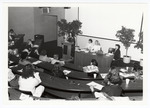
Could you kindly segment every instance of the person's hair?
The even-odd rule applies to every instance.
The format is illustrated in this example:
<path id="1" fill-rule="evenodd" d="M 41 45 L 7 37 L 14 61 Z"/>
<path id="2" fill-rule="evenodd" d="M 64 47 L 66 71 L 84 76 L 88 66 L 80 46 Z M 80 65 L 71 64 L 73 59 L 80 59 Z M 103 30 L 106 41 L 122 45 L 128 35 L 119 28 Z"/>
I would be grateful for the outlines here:
<path id="1" fill-rule="evenodd" d="M 46 50 L 42 50 L 40 53 L 40 55 L 44 56 L 48 54 L 47 53 Z"/>
<path id="2" fill-rule="evenodd" d="M 14 32 L 14 30 L 12 29 L 10 29 L 9 32 Z"/>
<path id="3" fill-rule="evenodd" d="M 17 55 L 18 53 L 18 49 L 16 47 L 13 51 L 14 54 L 15 50 Z"/>
<path id="4" fill-rule="evenodd" d="M 115 46 L 118 46 L 118 51 L 120 49 L 120 45 L 119 44 L 115 44 Z"/>
<path id="5" fill-rule="evenodd" d="M 109 48 L 108 51 L 108 53 L 113 53 L 114 51 L 113 52 L 114 49 L 113 48 Z"/>
<path id="6" fill-rule="evenodd" d="M 26 52 L 22 52 L 20 57 L 22 61 L 23 60 L 27 58 L 26 57 L 28 56 L 28 53 Z"/>
<path id="7" fill-rule="evenodd" d="M 59 60 L 59 55 L 58 54 L 54 54 L 53 57 L 53 59 L 55 55 Z"/>
<path id="8" fill-rule="evenodd" d="M 119 69 L 115 67 L 111 67 L 111 69 L 107 76 L 108 77 L 108 81 L 112 83 L 113 84 L 117 84 L 121 85 L 122 81 L 119 74 Z"/>
<path id="9" fill-rule="evenodd" d="M 55 74 L 59 73 L 59 71 L 63 71 L 62 70 L 61 66 L 59 62 L 56 62 L 53 67 L 52 69 L 52 73 L 53 73 L 55 77 Z"/>
<path id="10" fill-rule="evenodd" d="M 32 64 L 28 64 L 24 66 L 26 67 L 23 68 L 22 76 L 21 74 L 22 78 L 28 79 L 26 78 L 33 77 L 34 79 L 34 69 Z"/>
<path id="11" fill-rule="evenodd" d="M 91 39 L 88 40 L 92 43 L 94 41 Z"/>
<path id="12" fill-rule="evenodd" d="M 97 66 L 98 66 L 98 62 L 94 59 L 91 60 L 92 65 Z"/>
<path id="13" fill-rule="evenodd" d="M 94 41 L 97 42 L 97 45 L 100 45 L 100 42 L 97 40 Z"/>

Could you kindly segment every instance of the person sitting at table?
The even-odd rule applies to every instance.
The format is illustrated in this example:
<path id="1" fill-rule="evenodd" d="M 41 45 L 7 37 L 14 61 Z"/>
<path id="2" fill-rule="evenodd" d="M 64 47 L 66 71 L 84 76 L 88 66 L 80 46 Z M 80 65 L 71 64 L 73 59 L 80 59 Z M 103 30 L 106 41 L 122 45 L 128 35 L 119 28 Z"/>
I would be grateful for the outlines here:
<path id="1" fill-rule="evenodd" d="M 108 81 L 106 85 L 101 89 L 101 92 L 107 95 L 108 96 L 122 96 L 122 87 L 120 86 L 122 83 L 122 79 L 117 75 L 114 76 L 113 74 L 109 74 Z M 95 94 L 99 92 L 95 91 L 93 87 L 92 86 L 90 87 L 92 92 L 96 92 L 93 94 Z"/>
<path id="2" fill-rule="evenodd" d="M 65 65 L 65 62 L 60 60 L 59 59 L 59 55 L 58 54 L 54 54 L 52 59 L 51 57 L 50 60 L 51 58 L 51 64 L 55 64 L 56 62 L 60 63 L 61 66 Z"/>
<path id="3" fill-rule="evenodd" d="M 33 47 L 33 43 L 31 39 L 28 39 L 27 43 L 25 48 L 29 50 L 30 51 L 31 51 Z"/>
<path id="4" fill-rule="evenodd" d="M 31 64 L 31 61 L 30 63 L 27 59 L 26 61 L 28 54 L 27 52 L 22 52 L 20 57 L 19 64 L 24 65 Z"/>
<path id="5" fill-rule="evenodd" d="M 39 75 L 39 72 L 35 72 L 32 65 L 31 64 L 27 64 L 23 69 L 22 75 L 19 77 L 19 81 L 18 82 L 19 86 L 19 90 L 23 92 L 27 92 L 26 93 L 28 92 L 30 95 L 30 93 L 34 96 L 38 97 L 42 97 L 41 96 L 44 91 L 45 87 L 41 85 L 40 86 L 41 80 L 41 79 Z"/>
<path id="6" fill-rule="evenodd" d="M 87 44 L 85 49 L 91 52 L 91 51 L 93 47 L 93 41 L 94 40 L 90 39 L 88 40 L 88 44 Z"/>
<path id="7" fill-rule="evenodd" d="M 108 51 L 107 55 L 108 54 L 109 55 L 113 55 L 114 53 L 114 49 L 113 48 L 109 48 Z"/>
<path id="8" fill-rule="evenodd" d="M 12 70 L 8 68 L 8 85 L 9 87 L 18 88 L 19 85 L 18 84 L 19 75 L 15 75 L 12 71 Z"/>
<path id="9" fill-rule="evenodd" d="M 58 62 L 56 62 L 53 67 L 52 70 L 52 75 L 56 77 L 62 78 L 66 78 L 61 67 L 60 63 Z"/>
<path id="10" fill-rule="evenodd" d="M 89 66 L 87 66 L 83 67 L 83 71 L 89 74 L 88 75 L 88 76 L 92 76 L 93 77 L 95 73 L 96 75 L 97 76 L 99 72 L 98 66 L 98 62 L 94 59 L 92 59 Z"/>
<path id="11" fill-rule="evenodd" d="M 114 60 L 119 60 L 121 56 L 120 47 L 120 45 L 118 44 L 115 45 L 114 56 Z"/>
<path id="12" fill-rule="evenodd" d="M 9 54 L 8 52 L 9 62 L 11 62 L 11 66 L 12 64 L 15 65 L 19 63 L 19 59 L 20 55 L 19 56 L 18 49 L 16 48 L 12 50 L 10 50 Z"/>
<path id="13" fill-rule="evenodd" d="M 112 76 L 120 77 L 120 79 L 124 79 L 119 75 L 119 68 L 115 67 L 111 67 L 108 73 L 104 79 L 104 84 L 105 82 L 106 86 L 109 80 L 109 77 Z M 121 81 L 120 83 L 122 83 Z"/>
<path id="14" fill-rule="evenodd" d="M 93 46 L 91 50 L 91 52 L 98 53 L 98 51 L 102 50 L 101 46 L 98 40 L 95 40 L 95 44 Z"/>
<path id="15" fill-rule="evenodd" d="M 9 41 L 13 41 L 14 39 L 14 37 L 16 34 L 13 29 L 10 29 L 8 33 L 8 39 Z"/>
<path id="16" fill-rule="evenodd" d="M 30 51 L 29 56 L 34 58 L 39 59 L 39 53 L 38 48 L 32 48 L 31 53 Z"/>
<path id="17" fill-rule="evenodd" d="M 47 57 L 47 53 L 46 50 L 42 50 L 40 53 L 39 58 L 39 60 L 47 62 L 50 62 L 51 61 L 50 58 Z"/>

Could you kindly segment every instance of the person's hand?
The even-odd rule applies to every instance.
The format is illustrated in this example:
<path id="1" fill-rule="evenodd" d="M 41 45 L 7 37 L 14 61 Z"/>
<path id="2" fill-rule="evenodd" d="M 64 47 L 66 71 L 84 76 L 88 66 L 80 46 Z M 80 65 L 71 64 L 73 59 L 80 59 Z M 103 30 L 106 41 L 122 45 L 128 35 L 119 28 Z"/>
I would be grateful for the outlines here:
<path id="1" fill-rule="evenodd" d="M 92 86 L 90 86 L 91 92 L 94 92 L 94 87 Z"/>

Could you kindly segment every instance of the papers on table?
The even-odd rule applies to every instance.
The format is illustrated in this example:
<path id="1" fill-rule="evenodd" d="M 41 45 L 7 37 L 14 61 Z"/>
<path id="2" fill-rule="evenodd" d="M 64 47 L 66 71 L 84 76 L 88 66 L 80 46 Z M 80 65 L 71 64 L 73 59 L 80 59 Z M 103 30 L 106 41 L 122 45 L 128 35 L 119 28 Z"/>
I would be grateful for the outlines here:
<path id="1" fill-rule="evenodd" d="M 83 67 L 83 71 L 87 73 L 95 72 L 99 72 L 99 70 L 97 66 L 89 65 L 91 66 L 87 66 Z"/>
<path id="2" fill-rule="evenodd" d="M 42 61 L 39 60 L 32 63 L 32 64 L 36 65 L 42 62 Z"/>
<path id="3" fill-rule="evenodd" d="M 23 72 L 23 69 L 19 69 L 21 70 L 18 70 L 18 72 Z"/>
<path id="4" fill-rule="evenodd" d="M 87 83 L 88 86 L 92 86 L 97 89 L 100 90 L 104 87 L 104 86 L 93 81 L 89 83 Z"/>
<path id="5" fill-rule="evenodd" d="M 127 72 L 127 70 L 122 68 L 122 69 L 119 70 L 122 72 Z"/>
<path id="6" fill-rule="evenodd" d="M 116 101 L 130 101 L 129 97 L 114 97 L 113 95 L 113 100 Z"/>
<path id="7" fill-rule="evenodd" d="M 65 70 L 62 72 L 66 75 L 70 73 L 72 71 L 66 70 Z"/>
<path id="8" fill-rule="evenodd" d="M 98 97 L 98 100 L 111 101 L 130 101 L 130 98 L 129 97 L 125 97 L 117 96 L 119 97 L 113 96 L 109 96 L 106 94 L 102 92 L 95 92 L 94 94 L 97 99 Z"/>
<path id="9" fill-rule="evenodd" d="M 121 74 L 119 75 L 125 78 L 130 77 L 135 77 L 135 74 L 133 73 L 121 73 L 122 72 L 118 73 Z"/>
<path id="10" fill-rule="evenodd" d="M 28 95 L 27 95 L 23 93 L 22 92 L 19 99 L 22 100 L 33 100 L 33 98 Z"/>

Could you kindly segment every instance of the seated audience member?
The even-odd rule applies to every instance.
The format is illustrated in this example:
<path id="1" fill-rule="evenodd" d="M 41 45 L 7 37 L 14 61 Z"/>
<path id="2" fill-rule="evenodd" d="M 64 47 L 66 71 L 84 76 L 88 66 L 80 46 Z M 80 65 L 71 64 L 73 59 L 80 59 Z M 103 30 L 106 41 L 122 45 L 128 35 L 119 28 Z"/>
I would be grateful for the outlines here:
<path id="1" fill-rule="evenodd" d="M 54 54 L 53 57 L 54 58 L 50 58 L 51 60 L 51 64 L 55 64 L 57 61 L 61 66 L 65 65 L 65 62 L 60 60 L 59 59 L 59 55 L 58 54 Z"/>
<path id="2" fill-rule="evenodd" d="M 9 59 L 9 63 L 11 61 L 13 65 L 14 65 L 18 64 L 20 55 L 19 55 L 17 47 L 16 49 L 10 50 L 9 51 L 8 55 Z"/>
<path id="3" fill-rule="evenodd" d="M 104 79 L 104 84 L 105 82 L 106 86 L 109 80 L 110 76 L 119 77 L 122 79 L 122 78 L 119 74 L 119 68 L 114 67 L 110 67 L 112 68 L 109 70 L 109 72 Z M 122 83 L 121 81 L 120 83 Z"/>
<path id="4" fill-rule="evenodd" d="M 33 44 L 31 39 L 28 39 L 27 44 L 25 48 L 29 50 L 30 52 L 32 50 L 33 46 Z"/>
<path id="5" fill-rule="evenodd" d="M 95 43 L 91 50 L 91 52 L 98 53 L 98 51 L 102 50 L 101 46 L 98 40 L 95 40 Z"/>
<path id="6" fill-rule="evenodd" d="M 120 85 L 122 84 L 122 80 L 118 75 L 114 75 L 110 73 L 109 74 L 107 77 L 108 80 L 106 85 L 101 89 L 101 92 L 104 93 L 109 96 L 121 96 L 122 94 L 122 87 Z M 92 87 L 91 86 L 92 90 L 91 88 L 92 92 L 95 92 L 94 88 Z"/>
<path id="7" fill-rule="evenodd" d="M 39 58 L 39 60 L 47 62 L 50 62 L 51 61 L 50 58 L 47 57 L 47 53 L 46 50 L 42 50 L 40 53 Z"/>
<path id="8" fill-rule="evenodd" d="M 88 75 L 93 77 L 94 74 L 98 75 L 99 73 L 98 64 L 96 60 L 94 59 L 92 59 L 90 65 L 88 66 L 83 67 L 83 71 L 87 73 L 88 73 Z"/>
<path id="9" fill-rule="evenodd" d="M 88 43 L 86 46 L 86 49 L 91 52 L 93 47 L 93 41 L 94 40 L 90 39 L 89 38 Z"/>
<path id="10" fill-rule="evenodd" d="M 109 48 L 108 51 L 108 55 L 113 55 L 114 51 L 114 49 L 113 48 Z"/>
<path id="11" fill-rule="evenodd" d="M 39 59 L 39 53 L 38 48 L 32 48 L 31 52 L 30 52 L 29 56 L 34 58 Z"/>
<path id="12" fill-rule="evenodd" d="M 14 39 L 14 37 L 16 34 L 13 29 L 10 29 L 8 33 L 8 39 L 9 41 L 13 41 Z"/>
<path id="13" fill-rule="evenodd" d="M 32 65 L 30 64 L 26 65 L 23 69 L 22 75 L 19 77 L 18 85 L 19 83 L 19 90 L 23 92 L 28 92 L 32 94 L 32 95 L 37 97 L 41 97 L 42 93 L 43 93 L 45 88 L 43 87 L 45 86 L 40 85 L 41 81 L 39 74 L 39 72 L 35 72 Z"/>
<path id="14" fill-rule="evenodd" d="M 65 78 L 65 76 L 62 69 L 60 64 L 57 62 L 54 64 L 53 70 L 52 68 L 52 72 L 53 76 L 61 78 Z"/>
<path id="15" fill-rule="evenodd" d="M 22 52 L 20 57 L 19 64 L 24 65 L 31 64 L 31 61 L 30 63 L 27 59 L 26 61 L 28 54 L 27 52 Z"/>
<path id="16" fill-rule="evenodd" d="M 120 47 L 119 43 L 118 45 L 117 43 L 115 46 L 114 56 L 114 60 L 119 60 L 121 56 Z"/>
<path id="17" fill-rule="evenodd" d="M 113 76 L 113 74 L 109 76 L 107 85 L 102 88 L 101 92 L 104 92 L 110 96 L 121 96 L 122 94 L 122 89 L 120 85 L 122 82 L 121 78 L 118 76 Z"/>

